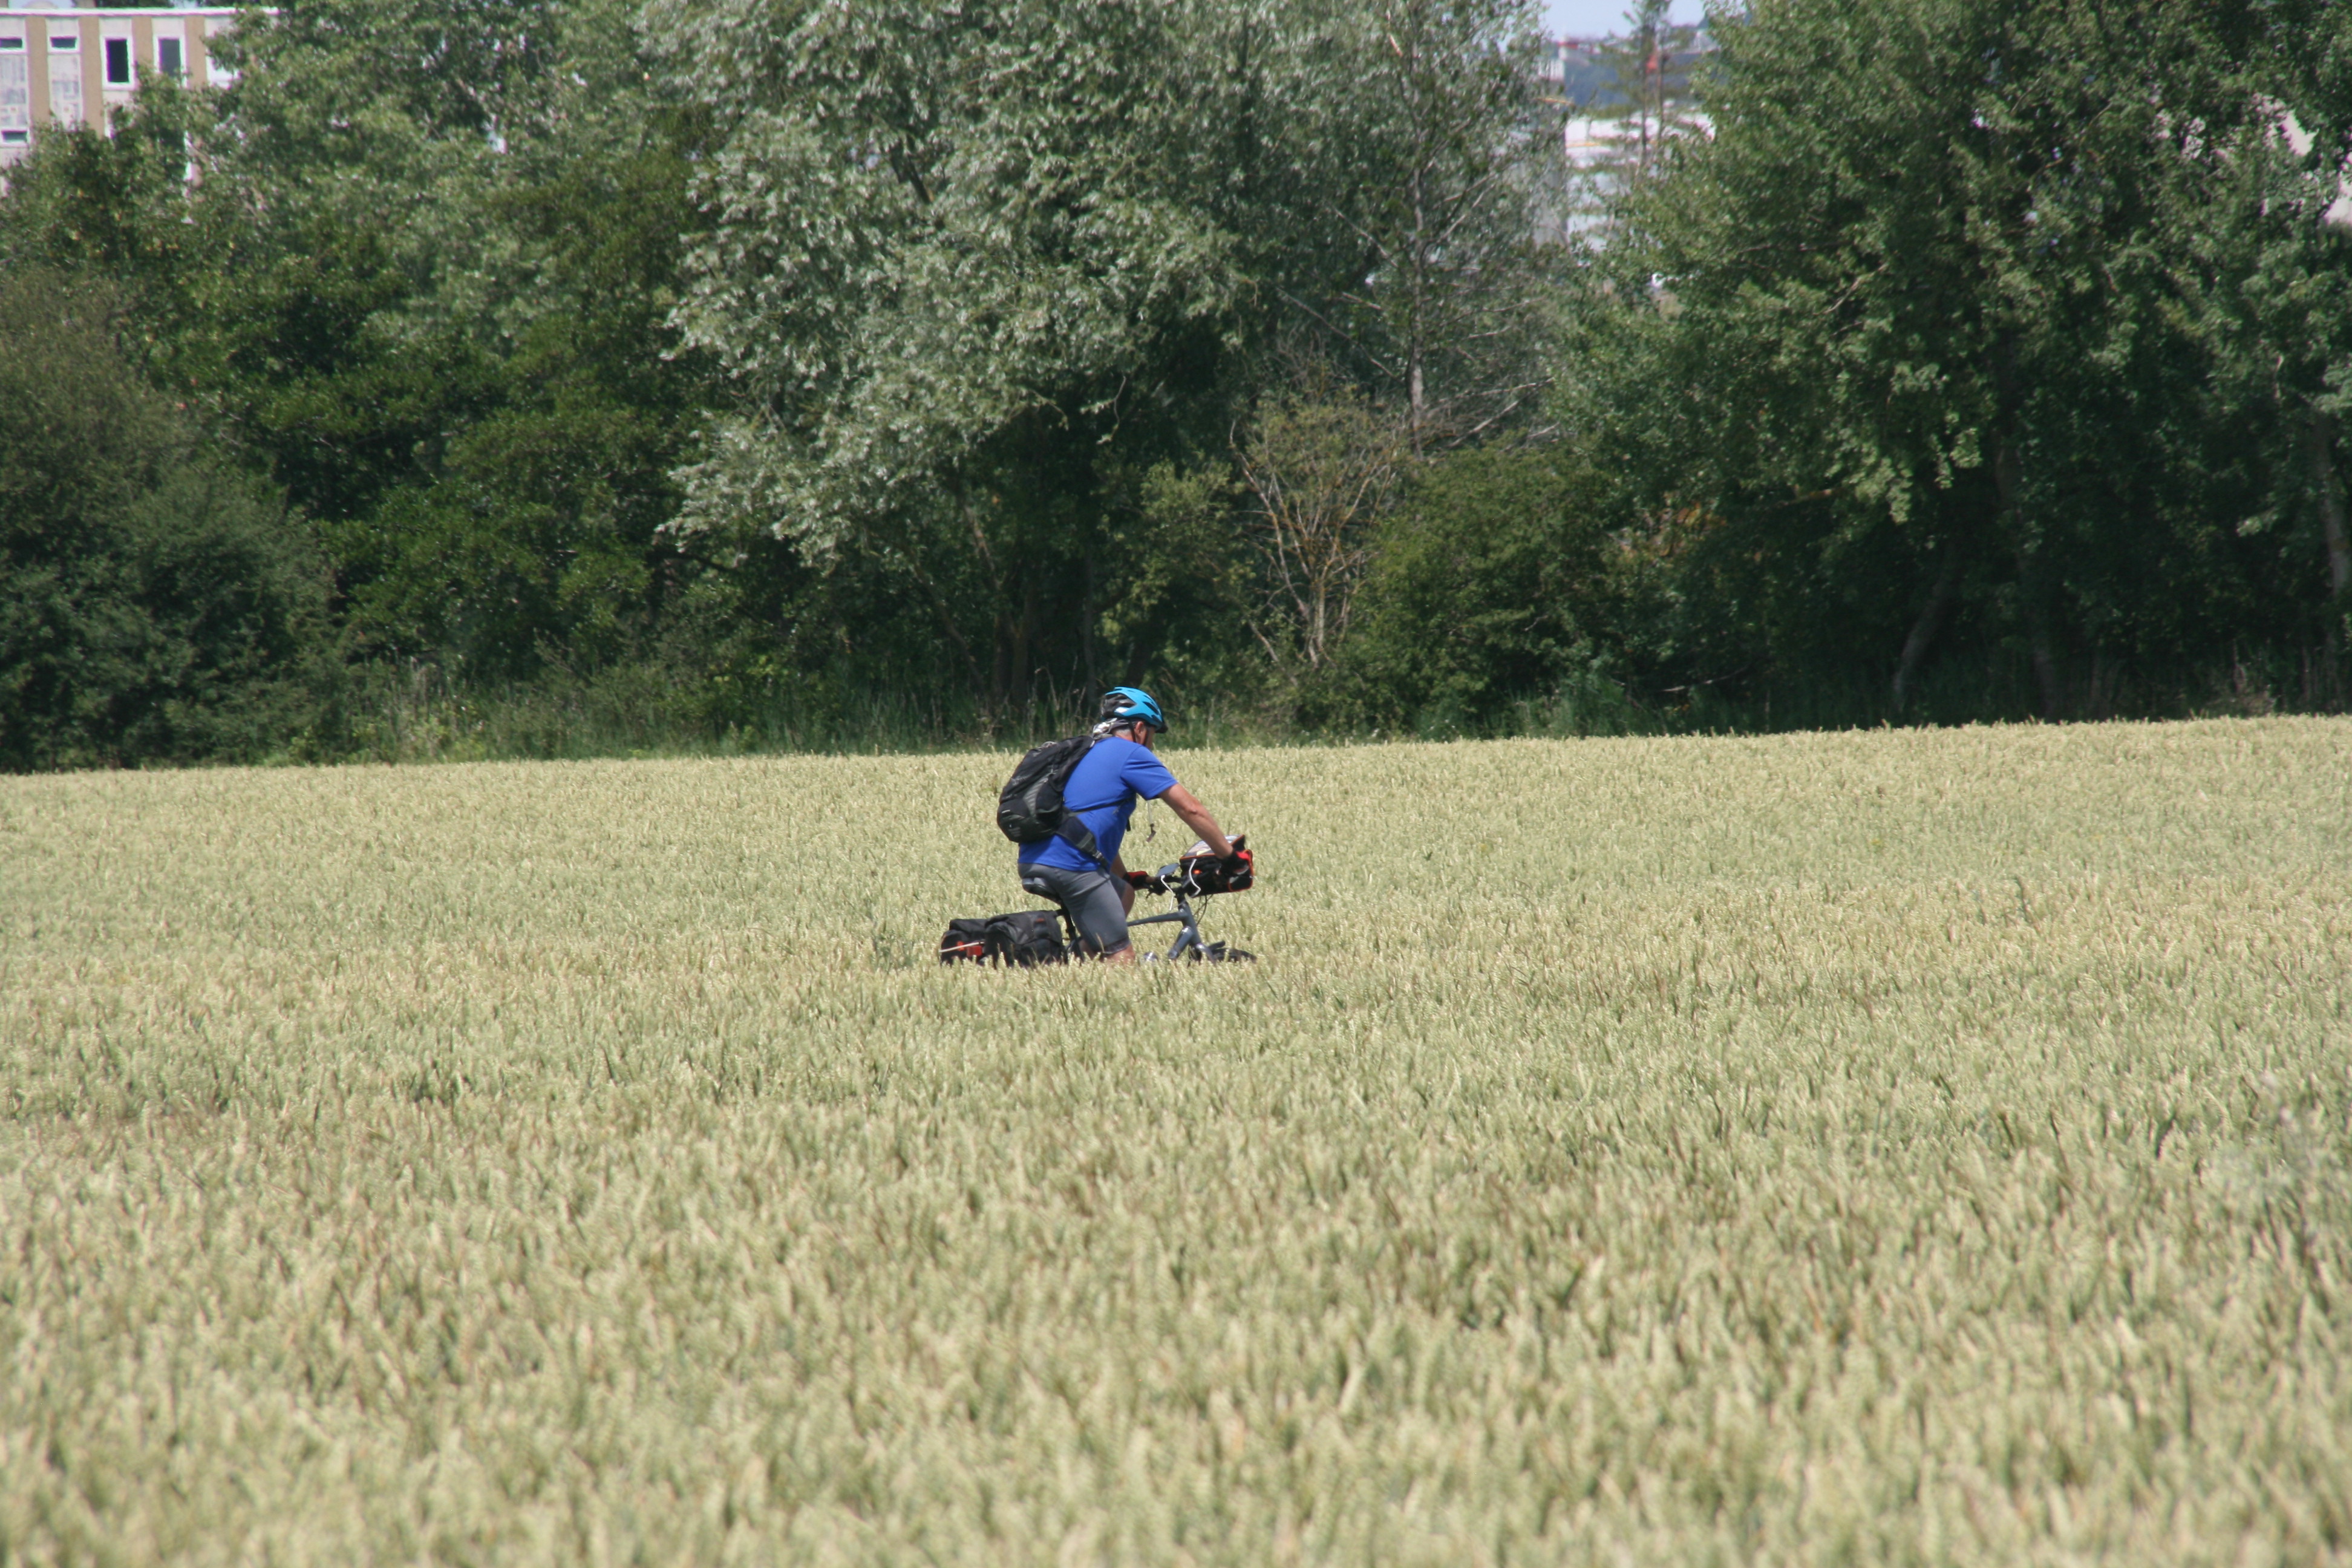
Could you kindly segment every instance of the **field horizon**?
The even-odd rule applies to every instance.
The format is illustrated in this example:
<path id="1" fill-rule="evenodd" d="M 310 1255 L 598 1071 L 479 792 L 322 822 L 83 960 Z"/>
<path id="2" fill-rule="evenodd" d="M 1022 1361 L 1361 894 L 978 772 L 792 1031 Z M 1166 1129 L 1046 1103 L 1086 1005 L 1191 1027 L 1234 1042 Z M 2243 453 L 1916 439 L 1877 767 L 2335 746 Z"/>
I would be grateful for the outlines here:
<path id="1" fill-rule="evenodd" d="M 990 817 L 1009 752 L 100 773 L 0 781 L 0 1563 L 2336 1563 L 2352 1546 L 2352 720 L 2268 720 L 1171 752 L 1175 772 L 1260 853 L 1261 886 L 1208 906 L 1205 931 L 1260 953 L 1256 965 L 988 972 L 932 962 L 947 919 L 1027 907 Z M 1191 837 L 1164 810 L 1139 815 L 1129 862 L 1169 859 Z"/>

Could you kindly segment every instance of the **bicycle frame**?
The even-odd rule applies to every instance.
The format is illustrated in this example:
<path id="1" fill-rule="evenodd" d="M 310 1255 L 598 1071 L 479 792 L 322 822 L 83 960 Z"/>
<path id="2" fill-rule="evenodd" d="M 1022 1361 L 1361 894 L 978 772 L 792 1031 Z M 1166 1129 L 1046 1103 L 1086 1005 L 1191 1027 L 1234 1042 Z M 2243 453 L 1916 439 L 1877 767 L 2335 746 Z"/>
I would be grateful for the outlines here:
<path id="1" fill-rule="evenodd" d="M 1173 890 L 1176 907 L 1173 911 L 1137 919 L 1131 917 L 1128 922 L 1130 932 L 1139 927 L 1180 921 L 1182 928 L 1163 958 L 1172 961 L 1183 958 L 1192 950 L 1205 948 L 1200 934 L 1197 916 L 1186 893 L 1179 889 Z"/>
<path id="2" fill-rule="evenodd" d="M 1189 959 L 1222 962 L 1254 962 L 1255 955 L 1223 942 L 1208 942 L 1202 936 L 1192 899 L 1211 896 L 1207 890 L 1196 890 L 1181 862 L 1164 866 L 1136 890 L 1169 893 L 1173 897 L 1175 907 L 1171 912 L 1129 919 L 1128 923 L 1130 932 L 1139 927 L 1174 923 L 1181 928 L 1166 953 L 1142 955 L 1167 962 Z"/>
<path id="3" fill-rule="evenodd" d="M 1149 878 L 1129 884 L 1137 893 L 1163 892 L 1173 896 L 1175 908 L 1170 912 L 1129 919 L 1126 925 L 1130 932 L 1140 927 L 1174 923 L 1181 928 L 1166 953 L 1144 952 L 1139 956 L 1155 962 L 1190 959 L 1220 962 L 1255 962 L 1255 955 L 1221 941 L 1213 942 L 1202 939 L 1192 899 L 1211 896 L 1208 890 L 1194 891 L 1181 862 L 1165 865 Z M 1057 903 L 1064 931 L 1074 955 L 1080 955 L 1078 928 L 1067 907 Z M 1047 897 L 1043 889 L 1031 889 Z"/>

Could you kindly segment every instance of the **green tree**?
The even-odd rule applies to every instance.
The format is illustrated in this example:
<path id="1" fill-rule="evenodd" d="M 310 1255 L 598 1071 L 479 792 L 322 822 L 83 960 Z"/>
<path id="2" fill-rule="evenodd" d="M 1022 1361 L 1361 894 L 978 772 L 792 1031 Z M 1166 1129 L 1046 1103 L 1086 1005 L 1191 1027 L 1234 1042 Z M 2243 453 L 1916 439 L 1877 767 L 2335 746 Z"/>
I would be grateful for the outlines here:
<path id="1" fill-rule="evenodd" d="M 1722 59 L 1708 102 L 1714 136 L 1669 143 L 1664 176 L 1632 190 L 1594 290 L 1574 422 L 1592 430 L 1661 520 L 1661 549 L 1677 563 L 1681 619 L 1665 640 L 1686 671 L 1875 665 L 1898 709 L 1957 617 L 2024 661 L 2044 715 L 2099 709 L 2126 670 L 2227 641 L 2250 593 L 2246 550 L 2214 521 L 2229 486 L 2186 457 L 2206 441 L 2202 363 L 2174 268 L 2189 221 L 2227 171 L 2226 141 L 2254 108 L 2238 68 L 2252 36 L 2247 9 L 2170 0 L 2096 5 L 2084 0 L 1765 1 L 1717 23 Z"/>
<path id="2" fill-rule="evenodd" d="M 18 268 L 0 277 L 0 767 L 26 769 L 256 756 L 278 749 L 325 718 L 333 686 L 325 645 L 325 572 L 301 530 L 242 473 L 204 454 L 187 420 L 147 384 L 117 345 L 122 317 L 111 291 L 42 268 Z"/>
<path id="3" fill-rule="evenodd" d="M 1309 364 L 1335 374 L 1333 404 L 1389 415 L 1433 448 L 1524 421 L 1540 384 L 1545 255 L 1535 245 L 1523 4 L 1074 5 L 1059 0 L 837 8 L 772 0 L 658 4 L 635 32 L 631 0 L 308 0 L 247 16 L 223 51 L 232 89 L 144 91 L 114 136 L 49 137 L 0 204 L 0 256 L 95 268 L 122 289 L 141 363 L 229 452 L 281 488 L 325 545 L 356 658 L 425 661 L 476 682 L 562 681 L 651 659 L 712 694 L 703 711 L 744 722 L 762 700 L 840 709 L 860 689 L 955 688 L 954 706 L 997 717 L 1108 678 L 1173 669 L 1234 689 L 1265 685 L 1265 667 L 1220 652 L 1278 584 L 1251 508 L 1174 506 L 1179 494 L 1234 494 L 1269 398 Z M 1350 542 L 1311 647 L 1334 647 L 1360 551 Z"/>
<path id="4" fill-rule="evenodd" d="M 1538 124 L 1534 10 L 1520 0 L 1381 0 L 1354 24 L 1363 30 L 1351 110 L 1365 163 L 1346 190 L 1361 201 L 1332 200 L 1329 218 L 1358 229 L 1367 250 L 1364 285 L 1351 294 L 1349 339 L 1371 362 L 1375 388 L 1402 403 L 1414 450 L 1490 434 L 1524 412 L 1544 385 L 1542 289 L 1551 252 L 1538 242 L 1533 214 L 1560 174 Z"/>
<path id="5" fill-rule="evenodd" d="M 169 79 L 148 78 L 129 112 L 115 116 L 113 135 L 89 126 L 45 128 L 27 158 L 14 168 L 0 198 L 0 272 L 38 268 L 75 275 L 103 275 L 124 310 L 125 346 L 160 382 L 178 392 L 191 385 L 179 354 L 214 266 L 213 233 L 196 224 L 186 179 L 192 151 L 211 125 L 209 94 L 184 90 Z"/>
<path id="6" fill-rule="evenodd" d="M 674 52 L 678 91 L 715 106 L 722 141 L 702 195 L 719 218 L 694 258 L 698 279 L 681 310 L 690 343 L 714 357 L 734 401 L 693 478 L 686 525 L 721 536 L 766 529 L 820 563 L 854 552 L 887 558 L 929 612 L 974 695 L 998 711 L 1034 699 L 1040 669 L 1092 621 L 1108 467 L 1150 457 L 1213 369 L 1238 279 L 1229 240 L 1193 202 L 1161 62 L 1180 39 L 1160 10 L 1134 5 L 874 5 L 846 12 L 739 0 L 728 5 L 656 6 L 652 24 Z"/>
<path id="7" fill-rule="evenodd" d="M 769 532 L 820 571 L 853 556 L 883 566 L 932 617 L 940 643 L 983 708 L 1002 713 L 1106 672 L 1105 615 L 1124 638 L 1150 624 L 1125 586 L 1158 569 L 1122 552 L 1171 535 L 1137 483 L 1164 463 L 1191 473 L 1231 468 L 1229 431 L 1298 362 L 1327 362 L 1460 435 L 1529 402 L 1530 193 L 1520 156 L 1527 82 L 1506 45 L 1521 7 L 1295 4 L 1244 7 L 1012 0 L 955 8 L 890 3 L 845 11 L 772 0 L 670 1 L 648 13 L 677 99 L 709 106 L 717 121 L 700 196 L 716 221 L 691 260 L 697 281 L 679 314 L 690 341 L 719 366 L 730 405 L 691 477 L 685 527 L 718 539 Z"/>
<path id="8" fill-rule="evenodd" d="M 1676 50 L 1690 52 L 1694 30 L 1671 24 L 1672 0 L 1638 0 L 1624 15 L 1626 28 L 1602 49 L 1602 60 L 1613 78 L 1616 92 L 1618 155 L 1602 165 L 1607 176 L 1620 187 L 1650 178 L 1661 164 L 1666 141 L 1696 130 L 1688 101 L 1690 67 L 1675 69 Z"/>
<path id="9" fill-rule="evenodd" d="M 1370 574 L 1357 602 L 1360 630 L 1345 651 L 1344 668 L 1332 686 L 1334 712 L 1359 724 L 1412 727 L 1433 732 L 1488 732 L 1510 727 L 1515 705 L 1528 699 L 1572 699 L 1607 679 L 1628 637 L 1633 574 L 1611 535 L 1615 490 L 1570 444 L 1496 444 L 1455 451 L 1419 470 L 1372 540 Z"/>
<path id="10" fill-rule="evenodd" d="M 1368 562 L 1370 539 L 1407 468 L 1408 443 L 1416 433 L 1409 413 L 1403 425 L 1359 396 L 1318 387 L 1312 395 L 1270 395 L 1259 407 L 1237 455 L 1246 500 L 1241 511 L 1244 527 L 1255 546 L 1265 590 L 1250 623 L 1270 662 L 1279 670 L 1296 661 L 1307 675 L 1323 669 L 1347 638 L 1357 586 Z"/>
<path id="11" fill-rule="evenodd" d="M 313 0 L 241 26 L 230 61 L 242 73 L 221 102 L 222 146 L 199 198 L 235 211 L 229 289 L 210 312 L 223 411 L 324 525 L 363 646 L 388 654 L 440 658 L 486 677 L 530 676 L 548 659 L 593 668 L 644 647 L 691 564 L 660 531 L 678 501 L 669 471 L 684 456 L 699 377 L 667 331 L 678 252 L 696 224 L 686 193 L 694 123 L 652 105 L 623 4 Z"/>
<path id="12" fill-rule="evenodd" d="M 2268 30 L 2250 71 L 2262 108 L 2235 132 L 2227 172 L 2214 196 L 2176 219 L 2191 240 L 2177 268 L 2205 342 L 2220 463 L 2235 472 L 2252 499 L 2238 531 L 2279 550 L 2274 600 L 2315 610 L 2329 679 L 2341 681 L 2346 616 L 2352 614 L 2352 521 L 2347 521 L 2342 421 L 2352 405 L 2352 204 L 2344 200 L 2344 152 L 2352 140 L 2352 13 L 2342 6 L 2290 5 L 2266 8 Z"/>
<path id="13" fill-rule="evenodd" d="M 529 677 L 548 662 L 585 668 L 641 653 L 660 637 L 665 607 L 719 563 L 686 558 L 661 531 L 678 505 L 671 471 L 685 457 L 702 374 L 667 330 L 678 255 L 698 220 L 687 195 L 695 118 L 655 108 L 621 3 L 317 0 L 246 18 L 221 48 L 237 83 L 217 94 L 150 81 L 112 135 L 49 134 L 0 203 L 0 258 L 97 268 L 122 289 L 142 363 L 321 527 L 361 655 L 422 658 L 488 678 Z"/>

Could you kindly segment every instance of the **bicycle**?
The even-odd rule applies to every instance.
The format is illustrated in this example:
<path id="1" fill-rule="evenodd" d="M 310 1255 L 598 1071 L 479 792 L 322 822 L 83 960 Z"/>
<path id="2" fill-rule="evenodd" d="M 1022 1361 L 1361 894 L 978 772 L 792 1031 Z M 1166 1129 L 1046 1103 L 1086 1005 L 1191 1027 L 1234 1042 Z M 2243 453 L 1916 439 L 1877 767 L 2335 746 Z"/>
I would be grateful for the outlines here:
<path id="1" fill-rule="evenodd" d="M 1153 872 L 1127 872 L 1127 884 L 1139 893 L 1172 894 L 1177 905 L 1173 911 L 1129 921 L 1129 928 L 1176 922 L 1181 928 L 1168 952 L 1141 953 L 1145 961 L 1255 962 L 1255 955 L 1223 942 L 1208 942 L 1202 937 L 1193 900 L 1246 890 L 1255 881 L 1254 863 L 1244 837 L 1234 837 L 1231 859 L 1214 858 L 1203 845 Z M 938 950 L 940 963 L 1003 963 L 1023 968 L 1089 955 L 1069 910 L 1057 903 L 1054 910 L 1027 910 L 997 916 L 950 921 Z M 1043 887 L 1029 890 L 1050 897 Z"/>
<path id="2" fill-rule="evenodd" d="M 1146 952 L 1139 955 L 1146 961 L 1255 962 L 1255 955 L 1223 942 L 1208 942 L 1202 936 L 1192 900 L 1245 890 L 1254 884 L 1254 862 L 1245 846 L 1245 836 L 1233 838 L 1238 868 L 1206 853 L 1205 847 L 1152 872 L 1129 872 L 1127 881 L 1136 891 L 1174 895 L 1176 908 L 1172 911 L 1128 921 L 1129 929 L 1173 922 L 1182 927 L 1165 954 Z M 1064 922 L 1069 927 L 1075 950 L 1076 927 L 1064 910 Z"/>

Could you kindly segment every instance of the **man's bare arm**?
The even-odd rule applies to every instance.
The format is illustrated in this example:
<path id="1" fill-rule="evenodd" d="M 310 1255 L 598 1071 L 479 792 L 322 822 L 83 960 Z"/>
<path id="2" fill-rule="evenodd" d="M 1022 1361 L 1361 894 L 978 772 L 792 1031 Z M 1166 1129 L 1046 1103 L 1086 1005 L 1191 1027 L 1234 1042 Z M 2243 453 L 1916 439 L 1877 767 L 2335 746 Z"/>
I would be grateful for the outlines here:
<path id="1" fill-rule="evenodd" d="M 1173 784 L 1158 798 L 1165 802 L 1181 821 L 1194 831 L 1214 854 L 1228 858 L 1233 853 L 1232 846 L 1212 816 L 1190 792 L 1181 784 Z"/>

